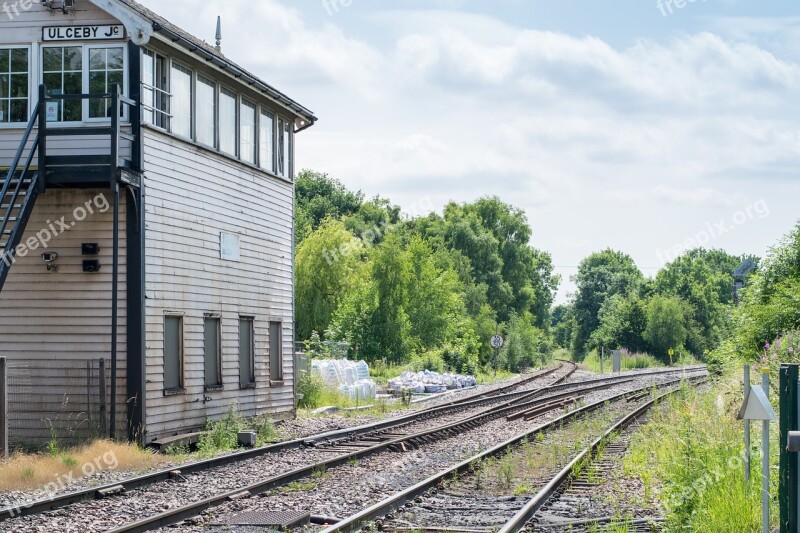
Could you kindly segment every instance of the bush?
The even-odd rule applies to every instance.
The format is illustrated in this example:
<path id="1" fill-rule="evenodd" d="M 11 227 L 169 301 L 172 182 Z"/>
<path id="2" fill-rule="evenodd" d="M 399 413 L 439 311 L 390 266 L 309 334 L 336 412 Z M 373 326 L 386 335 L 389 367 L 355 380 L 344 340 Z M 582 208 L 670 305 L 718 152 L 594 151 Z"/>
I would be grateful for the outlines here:
<path id="1" fill-rule="evenodd" d="M 426 370 L 435 371 L 440 373 L 445 371 L 445 361 L 442 350 L 433 350 L 412 357 L 410 363 L 411 369 L 415 372 L 420 372 Z"/>
<path id="2" fill-rule="evenodd" d="M 297 393 L 302 395 L 302 399 L 299 400 L 298 405 L 304 408 L 316 408 L 320 406 L 320 401 L 322 397 L 325 384 L 321 377 L 317 375 L 312 371 L 302 371 L 297 383 Z"/>

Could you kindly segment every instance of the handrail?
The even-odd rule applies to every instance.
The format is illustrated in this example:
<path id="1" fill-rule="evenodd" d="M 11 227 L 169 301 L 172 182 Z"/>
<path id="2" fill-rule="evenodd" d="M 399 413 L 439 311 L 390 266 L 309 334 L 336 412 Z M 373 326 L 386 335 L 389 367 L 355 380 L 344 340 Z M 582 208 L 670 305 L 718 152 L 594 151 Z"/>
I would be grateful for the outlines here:
<path id="1" fill-rule="evenodd" d="M 25 148 L 29 141 L 32 131 L 38 120 L 39 114 L 39 107 L 37 104 L 34 108 L 33 113 L 25 131 L 22 141 L 9 168 L 9 171 L 1 192 L 0 193 L 0 199 L 7 193 L 7 190 L 14 173 L 18 170 L 19 163 Z M 32 154 L 38 146 L 38 140 L 31 149 Z"/>
<path id="2" fill-rule="evenodd" d="M 9 193 L 15 174 L 19 171 L 21 158 L 31 138 L 34 126 L 39 121 L 40 105 L 35 107 L 19 146 L 10 166 L 9 170 L 0 192 L 0 203 L 5 202 L 8 195 L 8 207 L 4 210 L 0 224 L 0 239 L 6 240 L 3 252 L 4 259 L 14 253 L 13 230 L 7 239 L 3 239 L 19 198 L 35 155 L 40 146 L 40 138 L 38 134 L 32 145 L 13 192 Z M 36 186 L 36 175 L 30 178 L 31 186 Z"/>

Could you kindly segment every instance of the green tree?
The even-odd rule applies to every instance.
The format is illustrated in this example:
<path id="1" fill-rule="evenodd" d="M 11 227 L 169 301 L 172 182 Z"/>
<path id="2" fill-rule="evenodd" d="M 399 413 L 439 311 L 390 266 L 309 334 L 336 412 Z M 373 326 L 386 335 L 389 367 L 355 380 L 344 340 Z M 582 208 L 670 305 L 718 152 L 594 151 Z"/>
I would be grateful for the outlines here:
<path id="1" fill-rule="evenodd" d="M 328 219 L 315 231 L 310 234 L 296 250 L 296 286 L 297 337 L 303 340 L 309 339 L 313 331 L 324 332 L 328 328 L 332 316 L 338 305 L 352 285 L 352 276 L 361 257 L 361 252 L 356 244 L 358 241 L 344 227 L 340 221 Z"/>
<path id="2" fill-rule="evenodd" d="M 590 337 L 600 324 L 599 312 L 604 303 L 614 295 L 628 296 L 636 293 L 645 279 L 630 256 L 621 252 L 608 249 L 588 256 L 580 263 L 577 275 L 573 279 L 578 287 L 573 308 L 576 326 L 573 338 L 573 353 L 577 359 L 583 358 Z"/>
<path id="3" fill-rule="evenodd" d="M 463 289 L 454 270 L 440 268 L 436 263 L 433 250 L 420 236 L 413 236 L 406 250 L 409 267 L 406 290 L 407 299 L 406 310 L 409 320 L 410 334 L 414 341 L 416 352 L 426 351 L 442 345 L 443 341 L 452 339 L 453 326 L 464 314 Z"/>
<path id="4" fill-rule="evenodd" d="M 647 350 L 647 344 L 644 338 L 644 334 L 647 323 L 647 311 L 645 303 L 638 295 L 631 295 L 625 296 L 617 294 L 608 299 L 603 305 L 599 313 L 600 323 L 598 327 L 590 336 L 589 345 L 592 349 L 604 346 L 609 349 L 625 348 L 633 352 L 643 352 Z"/>
<path id="5" fill-rule="evenodd" d="M 699 355 L 716 348 L 730 333 L 731 320 L 733 271 L 741 264 L 745 257 L 732 256 L 721 250 L 706 250 L 701 248 L 688 251 L 663 268 L 656 276 L 654 286 L 658 294 L 680 297 L 687 305 L 688 314 L 687 331 L 687 348 L 692 352 Z"/>
<path id="6" fill-rule="evenodd" d="M 303 169 L 298 175 L 295 184 L 296 220 L 296 238 L 298 245 L 327 218 L 341 219 L 343 217 L 352 215 L 358 212 L 363 202 L 363 193 L 350 191 L 339 181 L 330 177 L 326 174 Z"/>
<path id="7" fill-rule="evenodd" d="M 656 295 L 647 303 L 647 323 L 644 333 L 644 337 L 650 345 L 655 355 L 665 362 L 669 362 L 669 350 L 673 349 L 677 351 L 682 350 L 687 337 L 686 320 L 686 304 L 678 298 Z"/>
<path id="8" fill-rule="evenodd" d="M 553 348 L 550 338 L 545 332 L 535 326 L 533 317 L 529 312 L 521 315 L 512 315 L 508 325 L 505 344 L 501 351 L 501 361 L 506 368 L 512 371 L 520 371 L 545 364 Z"/>
<path id="9" fill-rule="evenodd" d="M 783 238 L 779 245 L 771 250 L 758 271 L 752 278 L 749 286 L 745 289 L 741 304 L 736 311 L 734 336 L 727 350 L 731 356 L 743 357 L 750 360 L 757 358 L 766 344 L 791 331 L 800 328 L 800 221 L 791 232 Z"/>

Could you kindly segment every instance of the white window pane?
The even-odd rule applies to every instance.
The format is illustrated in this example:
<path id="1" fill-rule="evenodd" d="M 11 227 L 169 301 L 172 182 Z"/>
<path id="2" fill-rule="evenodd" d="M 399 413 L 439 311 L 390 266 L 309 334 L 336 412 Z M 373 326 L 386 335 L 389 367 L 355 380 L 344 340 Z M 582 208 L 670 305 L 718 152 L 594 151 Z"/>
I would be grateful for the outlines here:
<path id="1" fill-rule="evenodd" d="M 264 169 L 274 173 L 274 144 L 275 140 L 274 127 L 274 115 L 262 111 L 259 126 L 260 131 L 259 140 L 259 149 L 260 165 Z"/>
<path id="2" fill-rule="evenodd" d="M 215 133 L 216 87 L 214 82 L 198 76 L 197 91 L 197 141 L 208 146 L 215 147 Z"/>
<path id="3" fill-rule="evenodd" d="M 192 76 L 190 71 L 178 65 L 173 65 L 171 72 L 171 112 L 172 116 L 171 125 L 171 130 L 174 134 L 182 136 L 187 138 L 191 138 L 192 113 Z"/>
<path id="4" fill-rule="evenodd" d="M 290 173 L 291 152 L 290 148 L 291 136 L 291 132 L 289 123 L 285 121 L 284 125 L 283 140 L 283 146 L 282 146 L 284 165 L 282 176 L 284 177 L 288 177 Z"/>
<path id="5" fill-rule="evenodd" d="M 222 89 L 220 95 L 219 120 L 219 134 L 220 150 L 231 155 L 236 155 L 237 138 L 236 123 L 237 109 L 236 96 L 229 91 Z"/>
<path id="6" fill-rule="evenodd" d="M 240 156 L 243 161 L 254 164 L 255 162 L 255 138 L 256 116 L 256 106 L 245 101 L 242 101 L 240 115 Z"/>
<path id="7" fill-rule="evenodd" d="M 155 53 L 148 51 L 144 51 L 142 57 L 142 85 L 143 83 L 142 98 L 143 110 L 143 119 L 146 123 L 153 124 L 155 121 L 154 107 L 155 109 Z"/>

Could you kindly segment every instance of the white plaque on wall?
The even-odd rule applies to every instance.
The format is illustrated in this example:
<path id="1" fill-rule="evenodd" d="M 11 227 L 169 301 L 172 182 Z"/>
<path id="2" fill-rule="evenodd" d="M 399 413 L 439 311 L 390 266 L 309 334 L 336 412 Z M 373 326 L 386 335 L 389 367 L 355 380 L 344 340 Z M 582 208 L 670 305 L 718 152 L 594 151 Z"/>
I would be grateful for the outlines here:
<path id="1" fill-rule="evenodd" d="M 220 238 L 220 251 L 221 259 L 238 262 L 240 259 L 240 241 L 238 235 L 225 233 L 223 231 Z"/>

